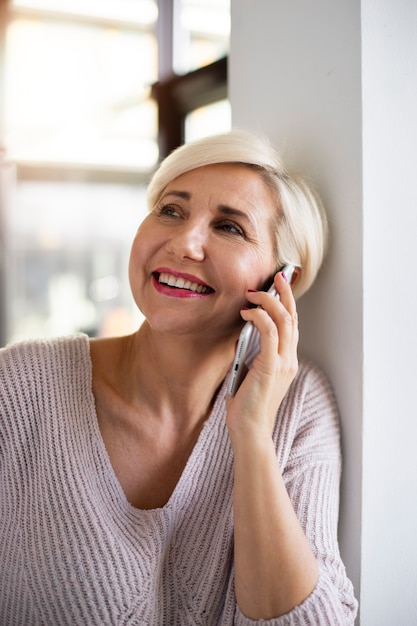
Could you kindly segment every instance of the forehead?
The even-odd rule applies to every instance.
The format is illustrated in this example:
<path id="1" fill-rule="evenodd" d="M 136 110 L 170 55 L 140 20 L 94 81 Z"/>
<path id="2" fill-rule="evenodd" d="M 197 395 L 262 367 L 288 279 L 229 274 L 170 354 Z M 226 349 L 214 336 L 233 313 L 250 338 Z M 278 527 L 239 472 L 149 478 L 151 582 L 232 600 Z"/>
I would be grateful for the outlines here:
<path id="1" fill-rule="evenodd" d="M 258 209 L 266 209 L 269 213 L 276 210 L 275 194 L 265 181 L 260 173 L 253 168 L 242 164 L 227 163 L 203 166 L 189 171 L 172 180 L 165 189 L 162 195 L 172 192 L 187 192 L 190 198 L 201 193 L 215 201 L 226 197 L 229 202 L 245 205 L 249 208 Z"/>

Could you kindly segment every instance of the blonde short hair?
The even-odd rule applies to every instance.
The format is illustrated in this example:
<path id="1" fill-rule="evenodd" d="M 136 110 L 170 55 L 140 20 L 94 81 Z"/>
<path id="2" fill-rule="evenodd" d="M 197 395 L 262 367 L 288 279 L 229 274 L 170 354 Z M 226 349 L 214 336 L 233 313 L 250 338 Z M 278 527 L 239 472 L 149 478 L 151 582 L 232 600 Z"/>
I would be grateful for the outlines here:
<path id="1" fill-rule="evenodd" d="M 204 138 L 184 145 L 176 149 L 163 160 L 151 179 L 147 193 L 148 206 L 151 211 L 155 207 L 167 185 L 174 179 L 190 170 L 209 165 L 224 163 L 237 163 L 255 169 L 274 193 L 276 198 L 276 216 L 273 223 L 276 246 L 275 247 L 277 270 L 290 262 L 300 269 L 300 275 L 294 286 L 294 296 L 299 297 L 307 291 L 314 281 L 322 263 L 326 251 L 328 228 L 326 216 L 320 199 L 314 190 L 299 176 L 288 171 L 282 161 L 280 156 L 264 136 L 240 130 L 234 130 L 230 132 Z"/>

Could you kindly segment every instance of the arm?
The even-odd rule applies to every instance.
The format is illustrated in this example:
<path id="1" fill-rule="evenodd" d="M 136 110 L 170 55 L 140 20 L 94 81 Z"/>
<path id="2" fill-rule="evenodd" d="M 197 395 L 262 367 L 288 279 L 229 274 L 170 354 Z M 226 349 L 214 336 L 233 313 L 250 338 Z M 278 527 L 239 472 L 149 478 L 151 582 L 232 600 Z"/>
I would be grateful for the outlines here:
<path id="1" fill-rule="evenodd" d="M 243 614 L 252 619 L 270 619 L 287 613 L 309 596 L 317 583 L 318 575 L 318 565 L 294 511 L 277 462 L 273 441 L 254 441 L 247 445 L 234 438 L 233 443 L 235 462 L 234 513 L 235 527 L 235 583 L 237 602 Z"/>
<path id="2" fill-rule="evenodd" d="M 267 622 L 272 626 L 316 626 L 320 624 L 328 626 L 350 626 L 354 623 L 357 607 L 352 585 L 347 576 L 338 548 L 337 532 L 339 501 L 339 486 L 341 463 L 339 444 L 339 426 L 338 413 L 333 394 L 327 381 L 320 371 L 310 365 L 303 364 L 299 373 L 281 407 L 273 438 L 278 439 L 278 455 L 283 471 L 283 477 L 289 497 L 305 534 L 317 559 L 319 570 L 319 576 L 315 589 L 302 603 L 286 614 Z M 235 623 L 240 626 L 248 626 L 254 624 L 237 608 Z M 280 446 L 283 437 L 291 442 L 289 453 Z"/>
<path id="3" fill-rule="evenodd" d="M 349 624 L 353 622 L 354 605 L 345 609 L 342 596 L 346 592 L 346 605 L 354 600 L 338 554 L 336 535 L 340 462 L 337 415 L 332 397 L 324 387 L 314 380 L 314 408 L 297 400 L 297 408 L 293 402 L 293 390 L 283 398 L 295 374 L 298 333 L 294 317 L 295 305 L 284 283 L 277 277 L 276 284 L 281 296 L 281 303 L 267 303 L 264 294 L 256 294 L 254 301 L 266 310 L 251 310 L 245 318 L 254 321 L 261 333 L 261 351 L 247 377 L 233 400 L 229 400 L 227 421 L 234 454 L 235 468 L 234 508 L 235 516 L 235 584 L 239 624 L 249 624 L 252 620 L 269 619 L 275 624 L 316 624 L 317 611 L 324 616 L 322 624 Z M 281 413 L 290 418 L 281 427 L 280 437 L 288 438 L 289 455 L 278 463 L 272 433 L 276 409 L 283 401 Z M 277 336 L 270 324 L 272 317 L 278 330 L 280 340 L 277 350 Z M 322 425 L 317 418 L 323 410 L 328 412 Z M 317 414 L 317 392 L 324 401 Z M 285 465 L 284 474 L 280 466 L 281 462 Z M 311 411 L 314 419 L 307 418 Z M 297 415 L 304 411 L 307 416 Z M 295 427 L 300 430 L 296 437 Z"/>

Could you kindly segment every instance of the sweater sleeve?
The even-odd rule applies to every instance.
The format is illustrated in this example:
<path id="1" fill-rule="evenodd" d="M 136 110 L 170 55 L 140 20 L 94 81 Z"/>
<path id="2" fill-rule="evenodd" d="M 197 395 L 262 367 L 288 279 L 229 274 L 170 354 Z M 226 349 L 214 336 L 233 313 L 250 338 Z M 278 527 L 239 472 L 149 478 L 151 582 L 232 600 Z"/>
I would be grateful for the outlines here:
<path id="1" fill-rule="evenodd" d="M 315 589 L 303 602 L 288 613 L 274 619 L 254 621 L 245 617 L 237 606 L 235 621 L 236 626 L 251 626 L 256 623 L 272 626 L 351 626 L 354 622 L 357 610 L 357 603 L 353 593 L 353 586 L 348 578 L 339 552 L 337 532 L 339 503 L 339 488 L 341 468 L 339 421 L 337 406 L 328 381 L 314 365 L 303 368 L 286 397 L 283 409 L 280 413 L 288 416 L 287 422 L 282 419 L 277 436 L 291 439 L 286 461 L 280 460 L 286 486 L 295 511 L 319 564 L 319 577 Z"/>

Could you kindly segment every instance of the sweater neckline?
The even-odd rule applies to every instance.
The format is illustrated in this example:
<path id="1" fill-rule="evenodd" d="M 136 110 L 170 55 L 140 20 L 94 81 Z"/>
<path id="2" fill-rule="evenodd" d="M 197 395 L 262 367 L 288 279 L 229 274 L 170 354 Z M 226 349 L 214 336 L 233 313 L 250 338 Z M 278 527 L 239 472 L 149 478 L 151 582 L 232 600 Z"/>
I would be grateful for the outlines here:
<path id="1" fill-rule="evenodd" d="M 182 473 L 168 501 L 161 507 L 150 509 L 141 509 L 132 505 L 128 500 L 113 467 L 100 430 L 92 384 L 92 361 L 90 351 L 90 344 L 88 336 L 83 335 L 84 342 L 85 356 L 88 366 L 88 375 L 86 381 L 86 391 L 85 395 L 93 438 L 94 448 L 93 454 L 97 455 L 97 459 L 103 471 L 98 473 L 96 479 L 103 497 L 117 515 L 122 511 L 130 517 L 139 518 L 160 516 L 174 508 L 180 493 L 187 491 L 187 484 L 194 480 L 194 472 L 199 456 L 205 452 L 205 443 L 210 432 L 215 428 L 225 428 L 224 405 L 230 371 L 220 388 L 210 413 L 204 423 L 197 440 L 192 450 Z"/>

